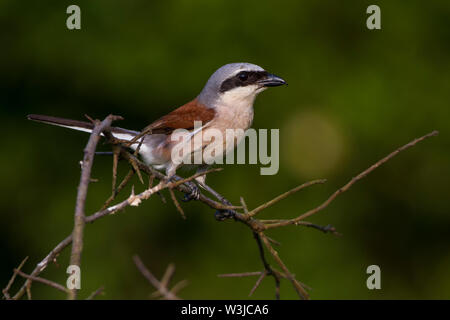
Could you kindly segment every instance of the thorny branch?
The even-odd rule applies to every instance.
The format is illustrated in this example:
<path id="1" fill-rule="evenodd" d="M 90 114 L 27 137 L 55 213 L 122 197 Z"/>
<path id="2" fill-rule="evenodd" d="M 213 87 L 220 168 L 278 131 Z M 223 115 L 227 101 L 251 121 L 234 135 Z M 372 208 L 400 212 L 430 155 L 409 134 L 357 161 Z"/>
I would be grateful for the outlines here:
<path id="1" fill-rule="evenodd" d="M 169 289 L 169 284 L 174 274 L 175 270 L 175 267 L 172 263 L 168 266 L 160 282 L 150 271 L 144 264 L 138 255 L 134 255 L 133 260 L 136 266 L 141 273 L 157 291 L 155 291 L 152 295 L 153 298 L 159 298 L 167 300 L 180 300 L 180 298 L 175 294 L 187 285 L 187 281 L 183 280 L 174 285 L 172 289 Z"/>
<path id="2" fill-rule="evenodd" d="M 24 259 L 16 269 L 13 269 L 16 271 L 14 271 L 12 276 L 7 285 L 2 291 L 4 298 L 9 299 L 7 300 L 11 299 L 10 294 L 9 296 L 9 291 L 11 287 L 14 282 L 17 275 L 17 271 L 20 271 L 28 259 L 28 256 L 24 258 Z"/>
<path id="3" fill-rule="evenodd" d="M 82 171 L 78 191 L 75 209 L 74 226 L 72 237 L 72 249 L 70 261 L 70 265 L 75 265 L 79 267 L 81 266 L 81 256 L 83 245 L 83 234 L 85 223 L 85 204 L 87 196 L 88 187 L 91 180 L 91 171 L 97 144 L 100 139 L 101 133 L 110 127 L 113 121 L 123 119 L 119 116 L 109 115 L 102 122 L 98 121 L 94 121 L 94 127 L 84 151 L 84 157 L 82 163 Z M 77 289 L 73 289 L 68 292 L 68 299 L 73 300 L 76 298 L 77 293 Z"/>
<path id="4" fill-rule="evenodd" d="M 125 148 L 130 147 L 130 141 L 121 141 L 113 137 L 110 133 L 111 122 L 122 118 L 110 115 L 102 122 L 90 119 L 95 125 L 85 151 L 75 213 L 75 226 L 73 232 L 56 245 L 42 261 L 38 263 L 32 272 L 28 275 L 20 271 L 25 261 L 16 269 L 10 281 L 3 291 L 3 297 L 7 299 L 19 299 L 26 293 L 31 297 L 30 288 L 32 281 L 38 281 L 69 293 L 68 298 L 76 298 L 76 293 L 48 280 L 37 277 L 50 263 L 55 261 L 60 252 L 73 242 L 72 249 L 71 264 L 80 264 L 84 226 L 106 216 L 111 215 L 130 206 L 137 206 L 143 201 L 165 189 L 168 189 L 178 211 L 184 216 L 184 212 L 172 191 L 177 190 L 184 193 L 192 193 L 192 184 L 186 183 L 200 176 L 219 169 L 216 169 L 198 174 L 185 179 L 176 176 L 176 182 L 170 182 L 165 175 L 140 161 L 137 157 L 137 152 L 131 153 Z M 304 226 L 339 235 L 333 226 L 320 226 L 304 220 L 314 214 L 324 209 L 341 194 L 348 190 L 352 185 L 401 152 L 432 136 L 436 136 L 439 132 L 435 131 L 416 139 L 397 149 L 356 176 L 335 192 L 320 205 L 292 219 L 256 219 L 257 214 L 299 191 L 312 185 L 326 183 L 324 179 L 311 181 L 298 186 L 263 204 L 249 211 L 243 199 L 240 206 L 235 206 L 223 196 L 209 186 L 205 188 L 217 201 L 201 193 L 198 200 L 219 212 L 216 218 L 222 220 L 231 218 L 238 222 L 245 224 L 251 231 L 256 241 L 261 261 L 264 267 L 263 271 L 218 275 L 222 277 L 236 277 L 259 276 L 250 292 L 251 296 L 266 276 L 274 277 L 276 287 L 275 294 L 276 298 L 280 299 L 280 283 L 282 279 L 288 279 L 301 299 L 309 299 L 307 291 L 308 287 L 297 280 L 295 275 L 291 273 L 272 245 L 278 243 L 266 235 L 264 231 L 290 225 Z M 112 193 L 100 210 L 88 216 L 84 215 L 84 205 L 87 194 L 88 185 L 91 180 L 90 174 L 97 143 L 101 135 L 105 136 L 106 140 L 113 145 L 113 174 Z M 178 299 L 176 293 L 185 283 L 179 283 L 169 290 L 168 284 L 173 273 L 173 267 L 169 266 L 161 281 L 157 280 L 145 266 L 138 256 L 133 256 L 135 263 L 139 270 L 157 290 L 156 294 L 164 299 Z M 122 191 L 136 173 L 143 184 L 142 171 L 149 176 L 149 187 L 144 191 L 135 195 L 134 189 L 128 198 L 114 205 L 110 206 L 120 191 Z M 117 187 L 117 165 L 119 158 L 126 160 L 132 168 Z M 14 296 L 10 296 L 9 291 L 17 275 L 27 278 L 25 282 Z M 264 255 L 266 249 L 281 271 L 271 266 Z M 143 132 L 134 139 L 131 143 L 139 143 L 138 150 L 142 142 Z M 102 292 L 104 288 L 100 288 L 89 297 L 93 297 Z M 160 181 L 156 186 L 152 186 L 154 178 Z"/>
<path id="5" fill-rule="evenodd" d="M 347 183 L 342 187 L 332 194 L 329 198 L 316 208 L 310 210 L 299 216 L 295 218 L 277 223 L 270 224 L 265 226 L 265 229 L 268 229 L 295 224 L 326 208 L 335 198 L 349 189 L 354 184 L 358 181 L 362 179 L 377 168 L 391 159 L 399 153 L 409 148 L 414 146 L 418 143 L 430 137 L 438 135 L 438 131 L 433 131 L 404 145 L 378 161 L 374 164 L 353 178 Z"/>
<path id="6" fill-rule="evenodd" d="M 86 299 L 87 300 L 93 300 L 95 297 L 100 295 L 103 294 L 104 290 L 104 288 L 102 285 L 100 288 L 90 294 Z"/>
<path id="7" fill-rule="evenodd" d="M 14 273 L 19 275 L 25 278 L 35 282 L 39 282 L 54 288 L 61 291 L 65 293 L 69 293 L 71 291 L 70 290 L 63 286 L 55 282 L 39 277 L 28 275 L 17 269 L 14 269 Z"/>

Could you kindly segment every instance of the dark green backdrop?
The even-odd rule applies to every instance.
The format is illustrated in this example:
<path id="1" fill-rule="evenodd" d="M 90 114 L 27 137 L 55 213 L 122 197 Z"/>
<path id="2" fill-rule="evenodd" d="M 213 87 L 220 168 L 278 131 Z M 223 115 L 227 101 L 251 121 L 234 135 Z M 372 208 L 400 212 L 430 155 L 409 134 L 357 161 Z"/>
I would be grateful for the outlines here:
<path id="1" fill-rule="evenodd" d="M 446 1 L 174 1 L 31 1 L 1 0 L 0 5 L 0 114 L 2 121 L 2 155 L 0 159 L 0 286 L 5 287 L 13 269 L 27 254 L 30 258 L 24 269 L 28 273 L 72 228 L 79 164 L 88 135 L 24 120 L 28 112 L 82 119 L 85 113 L 101 119 L 111 112 L 126 117 L 120 126 L 137 129 L 196 96 L 211 73 L 225 63 L 241 61 L 256 63 L 288 80 L 290 86 L 266 91 L 258 97 L 255 106 L 254 128 L 280 128 L 280 172 L 274 176 L 261 176 L 257 165 L 230 165 L 208 178 L 209 184 L 235 202 L 243 195 L 251 208 L 296 185 L 314 178 L 327 178 L 330 182 L 293 196 L 262 214 L 266 218 L 291 217 L 317 205 L 354 175 L 399 146 L 436 128 L 440 135 L 400 155 L 355 186 L 324 211 L 310 219 L 314 223 L 334 225 L 344 236 L 338 237 L 299 227 L 290 227 L 268 233 L 283 244 L 278 251 L 299 280 L 312 287 L 312 299 L 449 298 L 450 289 L 449 135 L 450 61 L 450 3 Z M 106 293 L 102 298 L 146 299 L 153 290 L 135 268 L 131 258 L 137 252 L 158 277 L 171 261 L 177 265 L 176 280 L 189 279 L 190 285 L 179 294 L 184 298 L 246 298 L 256 279 L 221 279 L 216 274 L 261 270 L 254 239 L 242 224 L 215 221 L 211 210 L 197 203 L 183 204 L 188 220 L 181 220 L 172 203 L 164 204 L 157 198 L 86 227 L 82 263 L 82 297 L 104 284 Z M 92 175 L 100 181 L 90 186 L 86 213 L 96 212 L 110 192 L 111 159 L 104 157 L 96 159 Z M 81 7 L 82 30 L 70 32 L 65 25 L 67 5 L 75 3 Z M 58 259 L 59 267 L 52 265 L 42 275 L 64 284 L 69 255 L 67 250 Z M 366 288 L 366 268 L 373 263 L 382 267 L 382 290 L 370 291 Z M 378 4 L 381 8 L 382 30 L 370 31 L 365 27 L 367 5 Z M 33 289 L 34 298 L 66 298 L 59 292 L 36 283 Z M 266 280 L 256 292 L 254 298 L 274 298 L 274 282 Z M 282 282 L 281 298 L 297 298 L 288 282 Z M 138 190 L 143 190 L 137 179 L 133 181 Z M 121 176 L 128 169 L 121 165 Z"/>

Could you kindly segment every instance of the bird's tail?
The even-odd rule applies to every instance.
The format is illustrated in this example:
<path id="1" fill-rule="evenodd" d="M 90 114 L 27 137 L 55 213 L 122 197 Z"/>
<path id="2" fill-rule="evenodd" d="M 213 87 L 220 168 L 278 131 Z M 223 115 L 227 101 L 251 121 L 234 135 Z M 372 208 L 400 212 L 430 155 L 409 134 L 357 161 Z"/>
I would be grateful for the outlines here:
<path id="1" fill-rule="evenodd" d="M 89 122 L 67 119 L 52 116 L 31 114 L 27 116 L 27 119 L 39 122 L 45 123 L 76 130 L 90 133 L 95 125 Z M 112 127 L 111 131 L 114 137 L 124 140 L 130 140 L 140 132 L 125 129 L 117 127 Z"/>

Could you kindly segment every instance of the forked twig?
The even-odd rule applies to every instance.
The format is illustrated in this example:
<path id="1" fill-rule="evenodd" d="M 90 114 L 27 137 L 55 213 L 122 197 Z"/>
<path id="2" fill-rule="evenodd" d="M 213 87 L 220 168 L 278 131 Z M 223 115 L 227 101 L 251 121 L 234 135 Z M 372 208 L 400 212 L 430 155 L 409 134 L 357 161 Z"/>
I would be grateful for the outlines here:
<path id="1" fill-rule="evenodd" d="M 266 225 L 265 229 L 270 229 L 289 225 L 294 224 L 309 217 L 314 214 L 322 210 L 328 206 L 335 198 L 349 189 L 354 184 L 365 177 L 374 170 L 394 157 L 402 151 L 414 146 L 418 143 L 428 138 L 438 135 L 438 131 L 434 131 L 414 140 L 400 147 L 385 157 L 381 159 L 371 166 L 353 178 L 342 187 L 335 192 L 325 201 L 317 207 L 308 211 L 293 219 L 287 220 L 282 222 Z"/>
<path id="2" fill-rule="evenodd" d="M 63 286 L 57 283 L 50 280 L 39 277 L 37 277 L 26 274 L 23 272 L 17 269 L 15 269 L 14 272 L 21 276 L 25 278 L 35 282 L 39 282 L 54 288 L 65 293 L 69 293 L 71 291 L 70 290 Z"/>
<path id="3" fill-rule="evenodd" d="M 153 294 L 154 297 L 161 296 L 165 299 L 170 300 L 181 300 L 176 294 L 182 287 L 186 285 L 186 281 L 181 282 L 174 286 L 174 288 L 170 289 L 168 287 L 170 280 L 172 277 L 175 270 L 174 265 L 170 264 L 167 269 L 161 281 L 156 278 L 144 264 L 138 255 L 134 255 L 133 260 L 136 266 L 141 273 L 157 291 L 157 295 Z"/>
<path id="4" fill-rule="evenodd" d="M 11 287 L 14 282 L 17 275 L 17 271 L 20 271 L 28 259 L 28 255 L 27 257 L 25 257 L 18 267 L 15 269 L 14 270 L 13 274 L 9 281 L 7 285 L 2 291 L 3 294 L 6 299 L 11 299 L 10 294 L 9 296 L 9 291 Z"/>

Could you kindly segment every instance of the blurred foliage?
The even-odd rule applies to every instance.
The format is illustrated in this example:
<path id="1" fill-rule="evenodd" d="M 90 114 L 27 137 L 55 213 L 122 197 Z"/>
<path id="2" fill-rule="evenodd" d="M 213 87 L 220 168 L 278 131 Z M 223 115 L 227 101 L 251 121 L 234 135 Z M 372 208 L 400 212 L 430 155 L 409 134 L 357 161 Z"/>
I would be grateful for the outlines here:
<path id="1" fill-rule="evenodd" d="M 2 288 L 24 256 L 31 256 L 24 270 L 29 273 L 51 248 L 72 230 L 75 199 L 80 170 L 78 165 L 87 138 L 85 134 L 25 121 L 25 115 L 33 112 L 83 120 L 84 113 L 99 119 L 112 112 L 127 118 L 119 126 L 137 129 L 196 96 L 211 73 L 225 63 L 240 61 L 253 62 L 286 79 L 290 86 L 268 90 L 256 99 L 254 128 L 280 128 L 280 170 L 277 176 L 260 176 L 258 165 L 228 165 L 226 171 L 208 176 L 209 184 L 235 202 L 243 195 L 251 208 L 294 186 L 313 178 L 329 178 L 326 185 L 313 187 L 262 213 L 267 218 L 291 217 L 318 204 L 358 172 L 401 145 L 436 128 L 440 135 L 400 155 L 359 183 L 311 221 L 335 226 L 344 236 L 338 238 L 310 229 L 290 227 L 268 233 L 283 244 L 278 251 L 299 280 L 312 287 L 312 299 L 350 298 L 379 299 L 450 298 L 450 200 L 450 140 L 448 131 L 450 116 L 450 1 L 376 1 L 381 8 L 382 30 L 372 32 L 365 27 L 367 1 L 134 1 L 32 1 L 0 0 L 0 110 L 3 134 L 0 162 L 1 253 L 0 280 Z M 157 198 L 86 227 L 82 265 L 82 298 L 104 284 L 106 293 L 102 298 L 146 299 L 153 290 L 134 267 L 131 257 L 136 252 L 156 275 L 161 276 L 170 261 L 177 265 L 176 280 L 189 279 L 190 285 L 179 294 L 184 298 L 246 298 L 256 279 L 222 279 L 216 274 L 261 270 L 254 239 L 245 226 L 232 222 L 216 223 L 211 209 L 196 203 L 183 204 L 188 218 L 183 221 L 171 203 L 164 204 Z M 86 213 L 96 212 L 111 191 L 111 158 L 97 156 L 92 175 L 100 181 L 90 186 Z M 64 284 L 69 256 L 67 250 L 42 275 Z M 77 3 L 82 9 L 82 30 L 70 32 L 65 25 L 67 5 Z M 366 288 L 366 268 L 375 263 L 382 269 L 382 290 L 371 291 Z M 33 287 L 34 298 L 65 298 L 60 292 L 36 283 Z M 275 284 L 267 279 L 256 292 L 254 298 L 273 298 Z M 288 282 L 282 282 L 282 298 L 297 298 Z M 133 180 L 137 189 L 144 189 L 137 180 Z M 127 173 L 126 165 L 121 166 L 121 175 Z"/>

